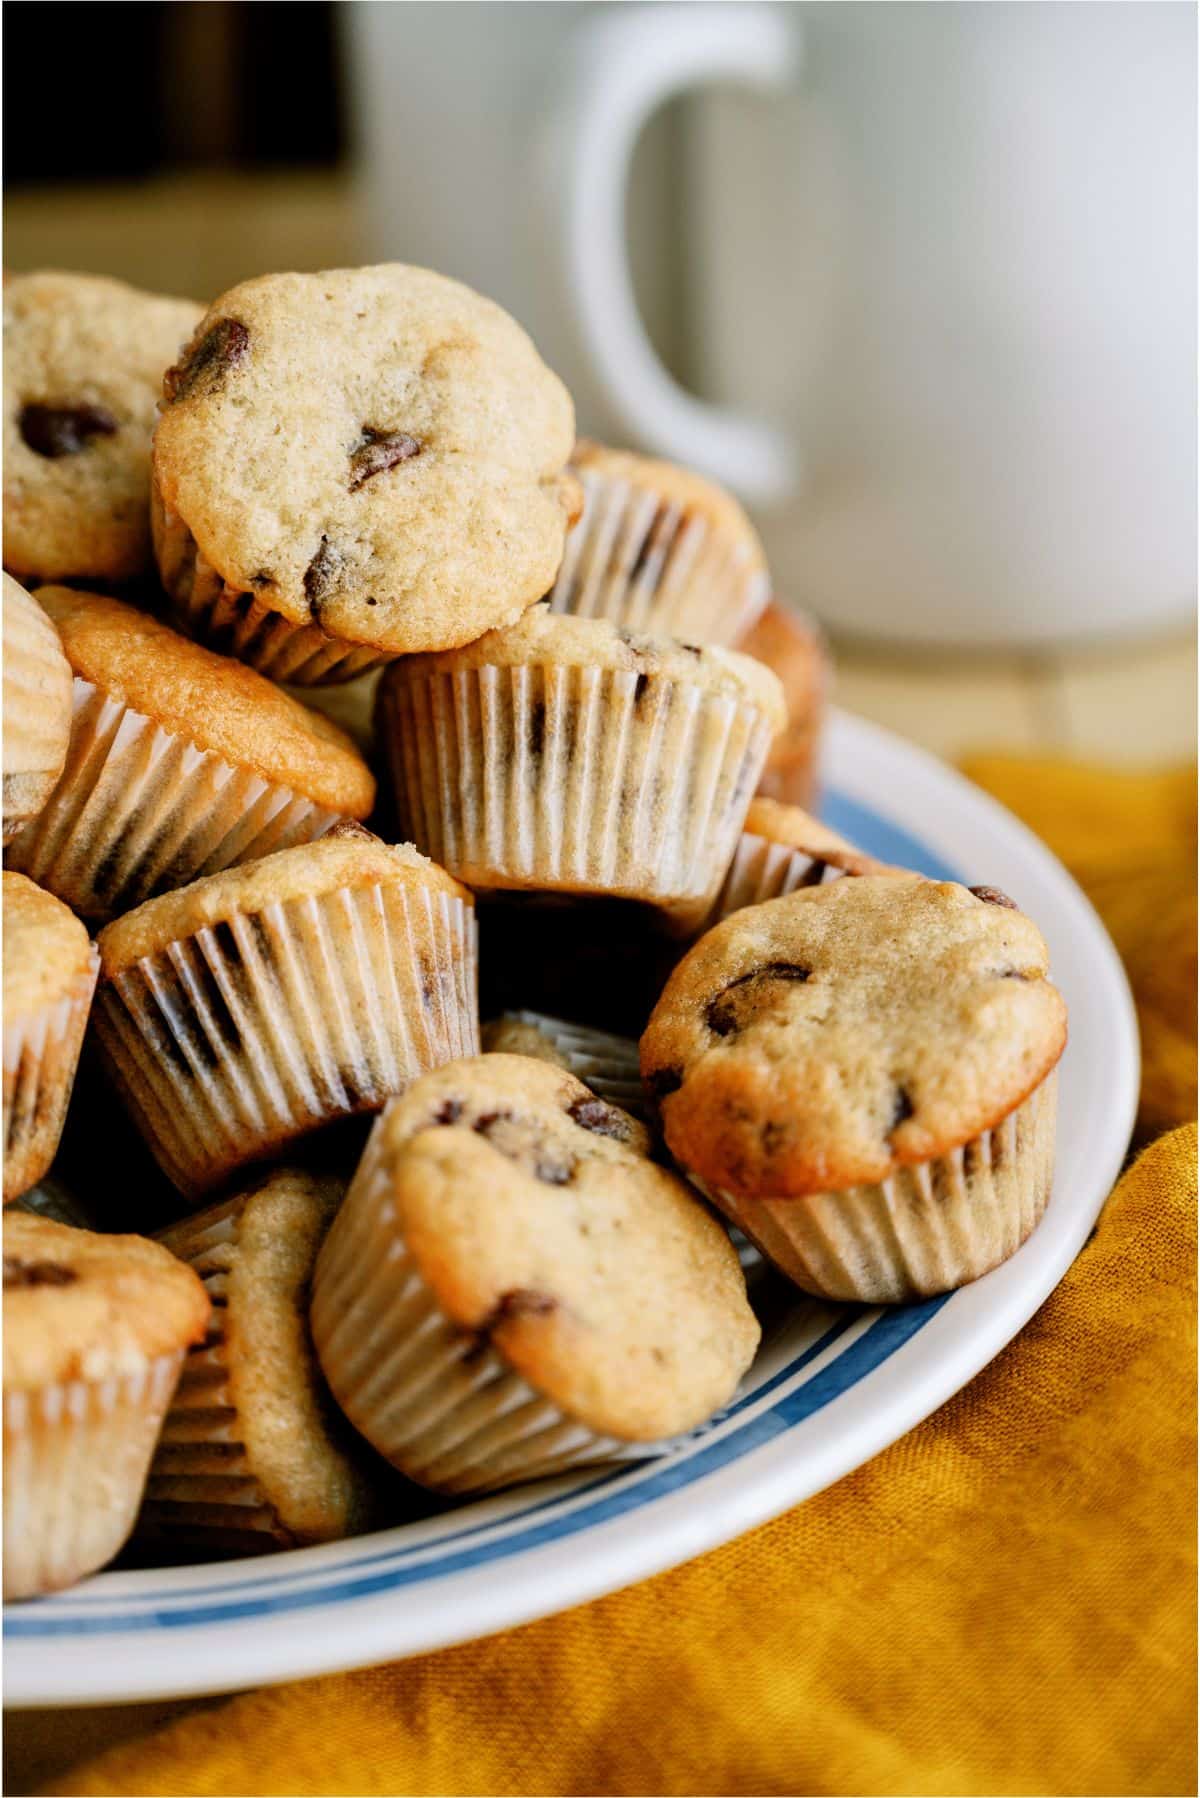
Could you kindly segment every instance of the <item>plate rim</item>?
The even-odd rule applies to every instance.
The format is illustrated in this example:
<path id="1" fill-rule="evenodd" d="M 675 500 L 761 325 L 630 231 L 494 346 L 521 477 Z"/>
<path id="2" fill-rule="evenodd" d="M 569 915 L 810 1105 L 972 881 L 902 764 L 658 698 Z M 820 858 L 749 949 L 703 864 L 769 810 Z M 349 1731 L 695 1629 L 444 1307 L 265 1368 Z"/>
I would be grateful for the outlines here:
<path id="1" fill-rule="evenodd" d="M 962 861 L 961 810 L 978 824 L 967 835 L 998 836 L 1036 881 L 1058 893 L 1061 910 L 1038 918 L 1049 936 L 1067 929 L 1098 985 L 1093 1009 L 1108 1015 L 1112 1088 L 1099 1116 L 1099 1139 L 1086 1144 L 1089 1192 L 1046 1239 L 1053 1252 L 1018 1256 L 962 1293 L 931 1302 L 930 1314 L 907 1340 L 834 1401 L 841 1428 L 797 1468 L 795 1455 L 763 1452 L 788 1448 L 803 1422 L 729 1460 L 726 1476 L 754 1455 L 754 1478 L 739 1488 L 721 1487 L 721 1468 L 662 1500 L 648 1530 L 614 1535 L 609 1521 L 590 1526 L 574 1539 L 590 1551 L 566 1560 L 535 1545 L 507 1558 L 508 1578 L 488 1580 L 487 1565 L 446 1578 L 446 1600 L 413 1631 L 402 1596 L 393 1612 L 361 1597 L 348 1598 L 328 1629 L 280 1632 L 278 1615 L 248 1619 L 222 1640 L 217 1623 L 120 1635 L 120 1654 L 95 1655 L 96 1637 L 82 1633 L 21 1639 L 8 1633 L 30 1606 L 5 1607 L 5 1705 L 13 1706 L 94 1705 L 200 1695 L 283 1682 L 427 1652 L 511 1628 L 639 1582 L 760 1526 L 873 1458 L 960 1390 L 1005 1346 L 1053 1290 L 1082 1245 L 1124 1160 L 1137 1106 L 1139 1057 L 1136 1017 L 1124 969 L 1095 909 L 1050 849 L 1002 804 L 937 757 L 883 727 L 835 709 L 829 717 L 825 757 L 843 801 L 862 803 L 953 863 Z M 198 1564 L 177 1571 L 207 1576 L 213 1592 L 258 1565 L 303 1580 L 324 1566 L 349 1577 L 367 1542 L 419 1542 L 420 1525 L 407 1525 L 348 1543 L 220 1565 Z M 950 805 L 916 821 L 889 789 L 862 791 L 873 766 L 894 776 L 909 771 L 950 796 Z M 100 1575 L 66 1595 L 37 1603 L 42 1612 L 114 1582 L 135 1587 L 111 1601 L 152 1604 L 156 1569 L 137 1574 Z M 566 1504 L 614 1476 L 600 1473 L 571 1486 Z M 991 1303 L 971 1306 L 972 1295 L 986 1289 Z M 720 1503 L 695 1502 L 706 1492 L 720 1493 Z"/>

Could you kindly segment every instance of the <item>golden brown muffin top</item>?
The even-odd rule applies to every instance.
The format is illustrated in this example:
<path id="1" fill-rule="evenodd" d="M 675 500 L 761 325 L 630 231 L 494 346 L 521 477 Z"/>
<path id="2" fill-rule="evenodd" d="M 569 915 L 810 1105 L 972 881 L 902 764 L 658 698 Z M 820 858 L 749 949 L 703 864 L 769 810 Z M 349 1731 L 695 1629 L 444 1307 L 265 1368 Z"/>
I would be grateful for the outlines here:
<path id="1" fill-rule="evenodd" d="M 37 600 L 6 572 L 3 580 L 3 688 L 4 699 L 3 774 L 58 773 L 65 758 L 70 730 L 72 676 L 54 625 Z"/>
<path id="2" fill-rule="evenodd" d="M 107 596 L 60 587 L 45 587 L 35 596 L 57 626 L 68 659 L 76 674 L 177 735 L 237 767 L 249 769 L 329 809 L 356 818 L 366 817 L 373 806 L 376 783 L 350 737 L 324 716 L 304 706 L 251 668 L 188 640 L 158 620 Z"/>
<path id="3" fill-rule="evenodd" d="M 786 720 L 779 680 L 769 669 L 746 655 L 718 647 L 689 645 L 667 638 L 652 638 L 623 630 L 604 618 L 586 618 L 552 612 L 543 604 L 528 611 L 518 623 L 505 630 L 496 630 L 457 650 L 402 659 L 384 671 L 383 684 L 402 682 L 408 673 L 445 672 L 484 667 L 565 666 L 624 671 L 636 677 L 665 678 L 758 706 L 778 730 Z"/>
<path id="4" fill-rule="evenodd" d="M 167 373 L 153 453 L 154 473 L 165 508 L 184 522 L 221 578 L 298 623 L 315 623 L 333 637 L 406 653 L 467 642 L 488 628 L 514 620 L 554 583 L 568 522 L 581 503 L 577 482 L 564 472 L 575 434 L 571 398 L 524 332 L 502 309 L 453 279 L 398 263 L 356 269 L 273 274 L 240 284 L 214 301 L 178 365 Z"/>
<path id="5" fill-rule="evenodd" d="M 66 996 L 95 966 L 95 954 L 85 926 L 66 905 L 20 873 L 5 870 L 2 876 L 3 924 L 3 1010 L 6 1021 L 28 1016 Z"/>
<path id="6" fill-rule="evenodd" d="M 150 445 L 164 369 L 174 360 L 202 311 L 194 302 L 143 293 L 117 280 L 52 270 L 13 276 L 4 282 L 4 560 L 16 573 L 48 580 L 67 577 L 121 580 L 135 576 L 152 566 L 149 517 Z"/>
<path id="7" fill-rule="evenodd" d="M 839 880 L 738 911 L 701 938 L 670 976 L 641 1041 L 641 1070 L 673 1156 L 708 1185 L 748 1198 L 797 1196 L 881 1180 L 898 1167 L 935 1158 L 991 1128 L 1018 1106 L 1057 1063 L 1066 1042 L 1066 1009 L 1060 993 L 1047 980 L 1047 948 L 1036 925 L 994 890 L 887 873 Z"/>
<path id="8" fill-rule="evenodd" d="M 572 1075 L 542 1060 L 494 1053 L 447 1065 L 416 1080 L 385 1112 L 374 1140 L 385 1159 L 396 1224 L 443 1311 L 458 1327 L 482 1334 L 541 1393 L 593 1430 L 636 1442 L 663 1439 L 697 1425 L 728 1400 L 756 1350 L 760 1330 L 749 1307 L 737 1255 L 722 1228 L 678 1177 L 648 1158 L 650 1137 L 642 1125 L 597 1096 Z"/>
<path id="9" fill-rule="evenodd" d="M 344 1193 L 344 1182 L 287 1167 L 270 1173 L 246 1191 L 158 1234 L 157 1240 L 194 1267 L 205 1281 L 220 1285 L 225 1300 L 221 1316 L 229 1392 L 249 1467 L 284 1529 L 298 1541 L 320 1541 L 353 1533 L 368 1523 L 370 1494 L 360 1469 L 345 1451 L 353 1435 L 334 1408 L 314 1355 L 307 1319 L 310 1283 L 319 1249 Z"/>
<path id="10" fill-rule="evenodd" d="M 449 874 L 410 845 L 389 845 L 358 825 L 341 822 L 315 842 L 280 850 L 263 858 L 222 871 L 151 899 L 105 927 L 97 938 L 104 978 L 111 978 L 132 963 L 206 927 L 240 915 L 253 915 L 271 905 L 326 895 L 335 891 L 390 884 L 454 896 L 473 905 L 472 894 Z"/>
<path id="11" fill-rule="evenodd" d="M 101 1235 L 63 1225 L 43 1217 L 10 1209 L 4 1213 L 3 1383 L 5 1394 L 73 1380 L 97 1381 L 140 1371 L 154 1358 L 181 1351 L 203 1338 L 212 1307 L 199 1278 L 156 1242 L 134 1235 Z"/>

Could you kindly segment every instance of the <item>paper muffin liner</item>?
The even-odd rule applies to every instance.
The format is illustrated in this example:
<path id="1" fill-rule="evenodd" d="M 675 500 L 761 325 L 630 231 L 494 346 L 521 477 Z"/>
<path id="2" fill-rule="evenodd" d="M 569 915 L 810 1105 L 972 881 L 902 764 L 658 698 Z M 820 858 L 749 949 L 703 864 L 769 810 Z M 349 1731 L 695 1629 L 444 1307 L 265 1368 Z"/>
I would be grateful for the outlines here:
<path id="1" fill-rule="evenodd" d="M 487 1338 L 452 1324 L 440 1307 L 400 1233 L 390 1189 L 389 1169 L 377 1128 L 322 1249 L 315 1273 L 311 1321 L 318 1357 L 333 1395 L 357 1431 L 406 1477 L 430 1489 L 453 1494 L 479 1493 L 597 1463 L 646 1458 L 667 1452 L 676 1442 L 632 1443 L 595 1432 L 560 1409 L 512 1369 Z"/>
<path id="2" fill-rule="evenodd" d="M 390 882 L 271 905 L 201 929 L 132 964 L 101 985 L 94 1015 L 99 1046 L 120 1094 L 163 1170 L 187 1198 L 199 1197 L 244 1164 L 270 1157 L 294 1139 L 339 1118 L 376 1110 L 413 1077 L 447 1061 L 478 1054 L 475 925 L 472 906 L 458 895 Z"/>
<path id="3" fill-rule="evenodd" d="M 6 845 L 48 799 L 62 770 L 69 727 L 70 672 L 55 626 L 30 594 L 4 607 L 3 660 L 3 840 Z"/>
<path id="4" fill-rule="evenodd" d="M 902 1303 L 952 1290 L 983 1275 L 1010 1257 L 1032 1232 L 1048 1204 L 1053 1179 L 1057 1076 L 1053 1072 L 1000 1124 L 940 1157 L 898 1170 L 882 1182 L 797 1198 L 744 1199 L 692 1178 L 700 1190 L 804 1291 L 826 1299 L 870 1303 Z"/>
<path id="5" fill-rule="evenodd" d="M 635 1040 L 572 1023 L 533 1011 L 521 1010 L 502 1013 L 502 1020 L 534 1028 L 551 1043 L 571 1072 L 594 1092 L 631 1115 L 644 1119 L 646 1112 L 644 1092 L 640 1076 L 638 1046 Z"/>
<path id="6" fill-rule="evenodd" d="M 802 887 L 826 884 L 844 876 L 847 871 L 792 847 L 774 842 L 750 832 L 743 832 L 708 923 L 710 927 L 737 910 L 783 896 Z"/>
<path id="7" fill-rule="evenodd" d="M 234 865 L 319 838 L 341 817 L 292 790 L 194 745 L 76 676 L 71 742 L 61 779 L 44 809 L 15 839 L 6 853 L 6 865 L 21 871 L 92 921 L 107 920 L 162 892 Z"/>
<path id="8" fill-rule="evenodd" d="M 86 968 L 59 999 L 24 1016 L 5 1017 L 3 1032 L 3 1107 L 4 1153 L 3 1198 L 6 1205 L 41 1181 L 53 1161 L 62 1132 L 99 969 L 99 953 L 91 947 Z"/>
<path id="9" fill-rule="evenodd" d="M 719 528 L 686 505 L 598 469 L 573 468 L 584 489 L 584 512 L 567 536 L 563 561 L 548 599 L 552 611 L 610 619 L 621 628 L 705 644 L 732 645 L 754 624 L 769 599 L 770 582 L 756 545 Z"/>
<path id="10" fill-rule="evenodd" d="M 4 1393 L 3 1455 L 3 1583 L 5 1599 L 27 1598 L 65 1587 L 111 1561 L 131 1532 L 157 1436 L 183 1362 L 183 1350 L 144 1362 L 140 1369 L 103 1380 L 58 1383 L 31 1390 Z"/>
<path id="11" fill-rule="evenodd" d="M 642 900 L 687 920 L 707 909 L 727 870 L 770 742 L 771 723 L 755 704 L 676 679 L 585 665 L 464 668 L 451 673 L 411 670 L 401 661 L 381 685 L 381 717 L 402 827 L 425 852 L 471 886 L 596 894 Z"/>
<path id="12" fill-rule="evenodd" d="M 153 1455 L 137 1525 L 137 1534 L 190 1545 L 214 1555 L 260 1553 L 296 1544 L 250 1469 L 246 1448 L 239 1435 L 239 1416 L 230 1386 L 225 1324 L 229 1263 L 244 1198 L 240 1195 L 216 1212 L 171 1228 L 171 1251 L 195 1268 L 214 1307 L 205 1340 L 188 1352 Z"/>
<path id="13" fill-rule="evenodd" d="M 275 681 L 301 686 L 344 682 L 395 659 L 394 652 L 332 638 L 312 622 L 294 623 L 254 594 L 227 583 L 201 552 L 191 530 L 176 516 L 166 510 L 155 487 L 152 491 L 152 517 L 156 555 L 164 588 L 171 600 L 172 618 L 181 630 L 214 650 L 236 657 Z"/>

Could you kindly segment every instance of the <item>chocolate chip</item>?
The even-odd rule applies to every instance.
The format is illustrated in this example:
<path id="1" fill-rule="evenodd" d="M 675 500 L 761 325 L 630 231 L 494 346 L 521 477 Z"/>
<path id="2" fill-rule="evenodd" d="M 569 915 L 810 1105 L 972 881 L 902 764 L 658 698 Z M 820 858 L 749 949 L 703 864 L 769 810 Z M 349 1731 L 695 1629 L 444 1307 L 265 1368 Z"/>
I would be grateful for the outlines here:
<path id="1" fill-rule="evenodd" d="M 557 1160 L 543 1154 L 535 1160 L 534 1171 L 537 1178 L 544 1183 L 555 1185 L 565 1185 L 570 1183 L 575 1171 L 575 1164 L 573 1160 Z"/>
<path id="2" fill-rule="evenodd" d="M 683 1084 L 683 1073 L 679 1068 L 670 1066 L 645 1075 L 643 1083 L 651 1103 L 656 1106 L 660 1105 L 663 1099 L 680 1090 Z"/>
<path id="3" fill-rule="evenodd" d="M 62 1287 L 76 1282 L 80 1277 L 75 1270 L 61 1263 L 45 1260 L 29 1262 L 6 1254 L 3 1258 L 3 1288 Z"/>
<path id="4" fill-rule="evenodd" d="M 472 1125 L 473 1130 L 477 1133 L 487 1137 L 498 1122 L 511 1121 L 513 1114 L 505 1109 L 492 1112 L 481 1114 Z"/>
<path id="5" fill-rule="evenodd" d="M 310 561 L 305 572 L 303 584 L 310 611 L 315 621 L 320 622 L 321 606 L 335 588 L 340 575 L 343 559 L 340 552 L 331 545 L 327 536 L 322 534 L 319 546 Z"/>
<path id="6" fill-rule="evenodd" d="M 753 1010 L 762 985 L 769 981 L 803 983 L 809 980 L 812 970 L 785 962 L 771 962 L 754 969 L 731 982 L 709 1003 L 705 1015 L 707 1026 L 715 1034 L 722 1037 L 733 1034 L 744 1026 L 745 1014 Z"/>
<path id="7" fill-rule="evenodd" d="M 382 431 L 364 424 L 362 437 L 350 454 L 351 477 L 348 491 L 354 492 L 372 477 L 420 454 L 423 445 L 407 433 Z"/>
<path id="8" fill-rule="evenodd" d="M 376 843 L 381 840 L 368 828 L 356 820 L 342 817 L 324 833 L 323 841 L 356 840 Z"/>
<path id="9" fill-rule="evenodd" d="M 903 1123 L 914 1115 L 914 1106 L 910 1095 L 904 1086 L 897 1086 L 894 1097 L 892 1118 L 889 1126 L 888 1135 L 892 1133 Z"/>
<path id="10" fill-rule="evenodd" d="M 995 887 L 986 885 L 973 886 L 968 889 L 972 894 L 983 902 L 1000 906 L 1008 909 L 1019 910 L 1015 902 L 1001 890 Z"/>
<path id="11" fill-rule="evenodd" d="M 216 321 L 200 339 L 189 348 L 179 363 L 168 369 L 164 375 L 163 390 L 165 403 L 172 404 L 188 396 L 202 383 L 213 392 L 219 387 L 229 369 L 244 357 L 249 348 L 249 333 L 247 327 L 238 319 L 224 318 Z"/>
<path id="12" fill-rule="evenodd" d="M 83 451 L 93 436 L 112 436 L 118 429 L 117 419 L 106 408 L 87 403 L 71 407 L 56 407 L 31 402 L 22 408 L 19 419 L 19 427 L 24 441 L 36 454 L 49 459 L 57 459 Z"/>
<path id="13" fill-rule="evenodd" d="M 557 1309 L 558 1301 L 551 1295 L 536 1289 L 516 1288 L 502 1294 L 497 1302 L 475 1328 L 473 1344 L 468 1348 L 465 1359 L 472 1360 L 482 1354 L 489 1345 L 491 1334 L 503 1323 L 522 1316 L 548 1316 Z"/>
<path id="14" fill-rule="evenodd" d="M 455 1098 L 449 1098 L 443 1102 L 434 1114 L 431 1121 L 434 1125 L 446 1126 L 455 1124 L 463 1114 L 463 1102 Z"/>
<path id="15" fill-rule="evenodd" d="M 596 1097 L 584 1097 L 576 1100 L 567 1108 L 567 1115 L 582 1128 L 592 1133 L 612 1138 L 619 1141 L 628 1141 L 630 1133 L 628 1123 L 623 1114 L 615 1107 Z"/>

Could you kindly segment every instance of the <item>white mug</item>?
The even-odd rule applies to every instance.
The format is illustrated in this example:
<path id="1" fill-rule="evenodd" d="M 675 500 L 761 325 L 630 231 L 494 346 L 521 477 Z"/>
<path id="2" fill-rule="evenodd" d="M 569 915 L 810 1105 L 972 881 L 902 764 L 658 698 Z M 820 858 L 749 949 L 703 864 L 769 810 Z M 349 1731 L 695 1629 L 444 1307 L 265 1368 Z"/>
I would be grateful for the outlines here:
<path id="1" fill-rule="evenodd" d="M 1079 4 L 371 5 L 350 8 L 377 250 L 459 273 L 516 311 L 573 389 L 586 428 L 698 467 L 741 493 L 761 523 L 779 590 L 845 631 L 920 644 L 1027 646 L 1164 627 L 1190 615 L 1195 584 L 1195 11 L 1182 3 Z M 668 204 L 641 226 L 640 261 L 685 297 L 693 392 L 667 372 L 642 323 L 631 276 L 626 197 L 637 139 L 667 100 L 687 93 L 686 141 L 665 181 Z"/>

